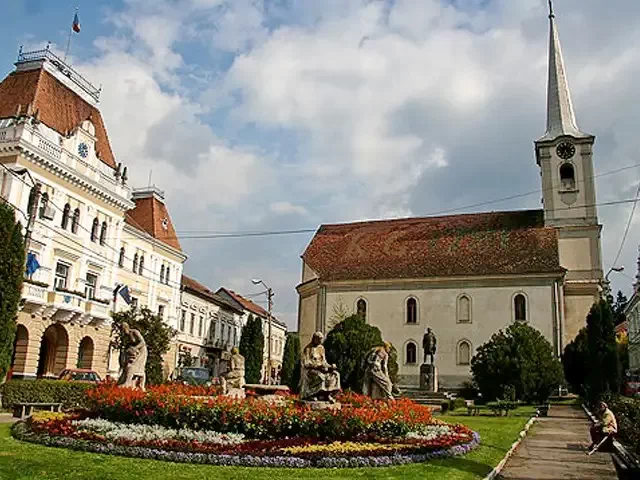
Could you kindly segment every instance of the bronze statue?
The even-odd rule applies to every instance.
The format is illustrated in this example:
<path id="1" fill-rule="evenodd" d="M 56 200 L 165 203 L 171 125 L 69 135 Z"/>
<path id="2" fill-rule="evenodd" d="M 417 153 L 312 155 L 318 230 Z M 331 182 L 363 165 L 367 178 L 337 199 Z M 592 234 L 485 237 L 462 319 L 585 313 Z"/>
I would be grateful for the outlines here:
<path id="1" fill-rule="evenodd" d="M 430 364 L 433 365 L 434 363 L 434 357 L 436 353 L 436 345 L 437 343 L 435 335 L 432 331 L 431 328 L 427 328 L 427 329 L 423 337 L 424 361 L 423 363 L 427 364 L 427 357 L 430 356 Z"/>
<path id="2" fill-rule="evenodd" d="M 374 399 L 393 399 L 392 391 L 394 387 L 389 375 L 388 368 L 389 353 L 391 350 L 391 344 L 387 342 L 382 346 L 378 346 L 371 349 L 365 358 L 365 368 L 363 388 L 363 394 L 369 396 Z"/>
<path id="3" fill-rule="evenodd" d="M 336 366 L 328 364 L 326 360 L 324 348 L 322 342 L 324 338 L 322 332 L 315 332 L 311 342 L 304 348 L 301 361 L 301 380 L 300 399 L 310 401 L 327 401 L 335 404 L 334 395 L 340 391 L 340 376 Z"/>

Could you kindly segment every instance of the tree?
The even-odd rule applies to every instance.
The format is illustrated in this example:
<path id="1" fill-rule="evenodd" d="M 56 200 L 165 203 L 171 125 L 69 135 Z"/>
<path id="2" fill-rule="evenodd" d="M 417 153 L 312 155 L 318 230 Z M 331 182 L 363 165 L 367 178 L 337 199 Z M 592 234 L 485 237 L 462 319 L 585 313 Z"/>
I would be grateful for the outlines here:
<path id="1" fill-rule="evenodd" d="M 122 325 L 125 321 L 130 327 L 139 330 L 144 339 L 147 346 L 147 361 L 145 369 L 147 383 L 154 385 L 164 382 L 163 369 L 163 355 L 167 353 L 172 339 L 177 332 L 172 328 L 165 324 L 161 317 L 145 307 L 138 309 L 133 306 L 130 310 L 114 314 L 112 327 L 113 345 L 122 352 L 128 346 L 129 338 L 122 333 Z"/>
<path id="2" fill-rule="evenodd" d="M 588 352 L 586 364 L 587 368 L 587 374 L 585 380 L 585 393 L 588 401 L 592 404 L 598 401 L 608 392 L 617 392 L 620 382 L 620 368 L 614 328 L 613 312 L 607 300 L 601 300 L 593 305 L 587 317 L 587 338 Z"/>
<path id="3" fill-rule="evenodd" d="M 563 367 L 566 380 L 574 393 L 581 395 L 586 394 L 584 389 L 587 375 L 588 344 L 586 327 L 581 329 L 575 339 L 566 345 L 562 358 Z"/>
<path id="4" fill-rule="evenodd" d="M 485 399 L 504 398 L 515 390 L 515 398 L 529 402 L 541 402 L 546 400 L 553 390 L 563 382 L 562 366 L 554 355 L 552 346 L 537 329 L 519 322 L 509 326 L 505 331 L 501 330 L 493 335 L 489 341 L 479 347 L 470 364 L 474 380 Z"/>
<path id="5" fill-rule="evenodd" d="M 178 368 L 187 368 L 192 367 L 195 363 L 195 357 L 192 355 L 190 350 L 186 349 L 179 352 L 178 361 Z"/>
<path id="6" fill-rule="evenodd" d="M 611 307 L 613 311 L 614 321 L 614 325 L 618 325 L 626 320 L 626 318 L 624 314 L 624 310 L 628 302 L 627 297 L 619 289 L 614 303 L 612 303 Z"/>
<path id="7" fill-rule="evenodd" d="M 297 333 L 289 333 L 287 336 L 283 354 L 283 360 L 281 372 L 281 383 L 288 386 L 294 392 L 298 392 L 300 377 L 300 356 L 301 352 L 300 345 L 300 340 Z"/>
<path id="8" fill-rule="evenodd" d="M 325 350 L 328 362 L 337 366 L 341 379 L 341 385 L 343 389 L 350 389 L 357 392 L 362 392 L 362 380 L 364 376 L 364 358 L 372 347 L 383 345 L 381 333 L 377 327 L 367 324 L 361 316 L 356 314 L 348 317 L 334 327 L 328 334 L 324 343 Z M 398 367 L 393 355 L 390 355 L 389 364 L 389 372 L 395 372 L 396 376 L 391 376 L 392 382 L 396 385 Z"/>
<path id="9" fill-rule="evenodd" d="M 245 325 L 242 330 L 239 349 L 241 354 L 245 359 L 245 377 L 246 383 L 253 384 L 260 383 L 264 351 L 264 337 L 261 318 L 250 315 Z"/>
<path id="10" fill-rule="evenodd" d="M 21 291 L 25 268 L 24 242 L 21 224 L 15 220 L 14 209 L 4 203 L 0 203 L 0 383 L 3 382 L 10 367 L 12 358 L 16 331 L 16 322 L 18 307 L 21 297 Z"/>

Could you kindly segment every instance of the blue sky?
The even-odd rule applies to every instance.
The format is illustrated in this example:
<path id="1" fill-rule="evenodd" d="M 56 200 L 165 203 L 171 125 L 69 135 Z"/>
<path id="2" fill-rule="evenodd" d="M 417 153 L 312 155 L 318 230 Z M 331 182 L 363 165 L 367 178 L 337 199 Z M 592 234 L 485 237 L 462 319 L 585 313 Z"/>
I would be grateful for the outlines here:
<path id="1" fill-rule="evenodd" d="M 451 209 L 461 212 L 541 207 L 539 194 L 476 207 L 472 205 L 539 189 L 539 173 L 534 158 L 533 141 L 544 133 L 547 37 L 546 0 L 232 0 L 161 0 L 81 1 L 9 0 L 0 22 L 0 71 L 10 72 L 19 46 L 42 47 L 48 41 L 63 52 L 76 5 L 80 7 L 81 33 L 72 37 L 71 61 L 88 79 L 103 86 L 101 106 L 116 158 L 128 165 L 134 185 L 145 186 L 152 171 L 152 182 L 164 190 L 173 220 L 181 236 L 193 231 L 227 232 L 314 228 L 322 223 L 431 214 Z M 556 11 L 579 127 L 597 136 L 594 160 L 597 174 L 640 162 L 640 139 L 636 134 L 638 93 L 634 80 L 640 72 L 639 2 L 618 0 L 615 10 L 598 0 L 563 0 L 557 2 Z M 222 284 L 246 293 L 256 292 L 249 279 L 260 276 L 276 290 L 275 309 L 279 316 L 295 327 L 300 258 L 310 234 L 279 237 L 180 241 L 190 257 L 185 272 L 214 289 Z M 604 267 L 612 266 L 630 211 L 629 204 L 600 208 Z M 638 168 L 597 178 L 599 203 L 633 197 L 640 176 Z M 620 261 L 627 270 L 614 278 L 614 287 L 629 293 L 635 269 L 640 229 L 635 218 Z"/>

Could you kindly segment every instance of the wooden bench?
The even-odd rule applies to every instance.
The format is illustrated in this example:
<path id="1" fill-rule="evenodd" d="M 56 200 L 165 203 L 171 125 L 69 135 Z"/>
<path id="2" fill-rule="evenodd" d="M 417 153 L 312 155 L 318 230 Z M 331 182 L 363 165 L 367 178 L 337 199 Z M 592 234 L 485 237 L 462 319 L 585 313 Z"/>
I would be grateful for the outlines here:
<path id="1" fill-rule="evenodd" d="M 14 404 L 13 409 L 13 416 L 16 418 L 24 418 L 30 416 L 33 412 L 34 409 L 42 410 L 46 410 L 54 412 L 61 412 L 62 403 L 33 403 L 25 402 L 23 403 L 18 403 Z"/>
<path id="2" fill-rule="evenodd" d="M 640 462 L 637 456 L 628 450 L 614 438 L 612 442 L 612 458 L 619 479 L 623 480 L 640 479 Z"/>

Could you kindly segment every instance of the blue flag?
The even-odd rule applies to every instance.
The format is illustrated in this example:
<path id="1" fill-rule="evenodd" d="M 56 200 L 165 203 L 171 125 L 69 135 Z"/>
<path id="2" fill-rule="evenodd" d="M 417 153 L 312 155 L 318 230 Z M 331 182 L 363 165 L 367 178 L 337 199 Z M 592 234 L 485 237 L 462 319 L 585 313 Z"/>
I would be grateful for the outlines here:
<path id="1" fill-rule="evenodd" d="M 37 271 L 40 267 L 40 265 L 34 253 L 28 253 L 27 257 L 26 268 L 26 272 L 28 276 L 30 276 Z"/>
<path id="2" fill-rule="evenodd" d="M 128 305 L 131 305 L 132 302 L 129 291 L 128 286 L 120 284 L 121 285 L 118 285 L 114 291 L 114 298 L 115 300 L 115 296 L 119 294 Z"/>

